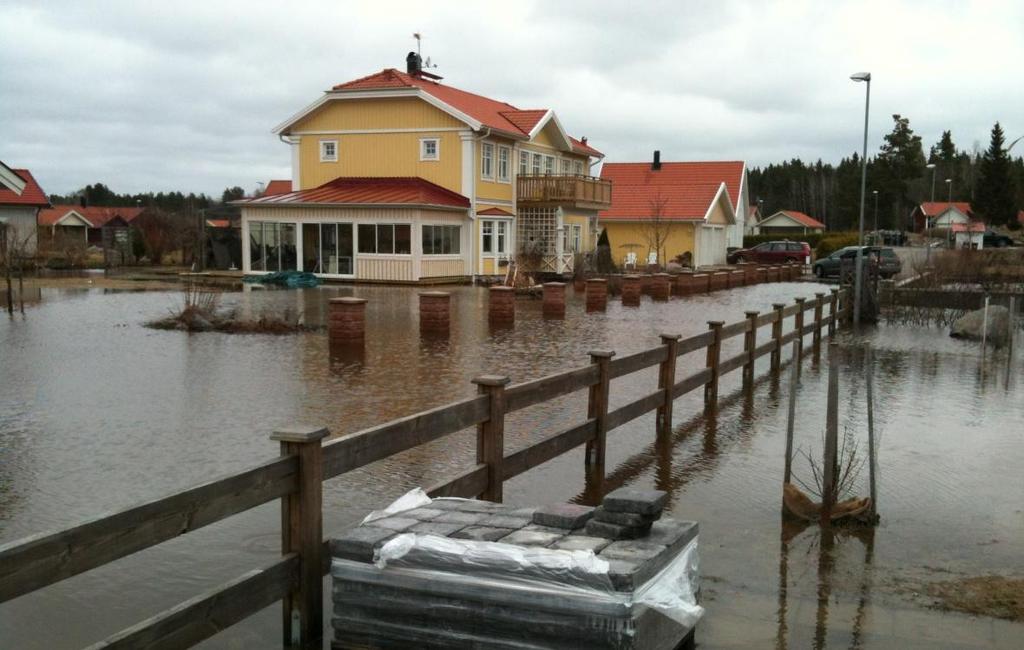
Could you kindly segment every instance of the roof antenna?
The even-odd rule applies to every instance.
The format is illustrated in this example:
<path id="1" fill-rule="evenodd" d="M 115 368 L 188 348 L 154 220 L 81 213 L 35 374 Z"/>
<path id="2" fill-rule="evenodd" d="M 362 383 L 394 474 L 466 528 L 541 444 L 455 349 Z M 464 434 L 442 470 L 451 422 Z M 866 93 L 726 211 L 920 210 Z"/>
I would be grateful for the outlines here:
<path id="1" fill-rule="evenodd" d="M 435 69 L 439 66 L 432 62 L 429 56 L 423 61 L 421 47 L 422 43 L 422 35 L 419 31 L 412 34 L 417 43 L 416 57 L 419 64 L 417 70 L 417 76 L 425 77 L 430 79 L 439 80 L 443 78 L 441 76 L 425 71 L 431 69 Z"/>

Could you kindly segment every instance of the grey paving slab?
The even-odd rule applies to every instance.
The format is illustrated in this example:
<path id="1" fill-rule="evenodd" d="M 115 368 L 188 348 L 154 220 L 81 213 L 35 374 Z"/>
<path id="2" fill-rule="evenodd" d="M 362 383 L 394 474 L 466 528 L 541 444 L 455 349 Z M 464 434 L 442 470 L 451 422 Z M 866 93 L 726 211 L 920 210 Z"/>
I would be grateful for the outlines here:
<path id="1" fill-rule="evenodd" d="M 640 583 L 635 580 L 641 564 L 624 560 L 610 560 L 608 574 L 614 588 L 618 591 L 632 592 Z"/>
<path id="2" fill-rule="evenodd" d="M 438 516 L 431 521 L 437 523 L 458 523 L 464 526 L 477 524 L 488 516 L 486 513 L 474 512 L 452 511 Z"/>
<path id="3" fill-rule="evenodd" d="M 516 508 L 509 511 L 508 514 L 511 516 L 519 517 L 532 518 L 533 513 L 538 509 L 535 507 L 526 507 L 522 508 Z"/>
<path id="4" fill-rule="evenodd" d="M 532 518 L 534 524 L 571 530 L 581 528 L 594 514 L 594 507 L 573 504 L 553 504 L 536 509 Z"/>
<path id="5" fill-rule="evenodd" d="M 417 519 L 421 521 L 428 521 L 434 519 L 447 511 L 439 508 L 423 507 L 399 513 L 399 516 L 404 517 L 409 517 Z"/>
<path id="6" fill-rule="evenodd" d="M 528 524 L 521 529 L 527 531 L 551 533 L 562 535 L 569 533 L 567 530 L 560 528 L 535 524 Z"/>
<path id="7" fill-rule="evenodd" d="M 656 490 L 645 490 L 625 487 L 615 490 L 604 497 L 602 501 L 602 506 L 609 511 L 620 512 L 630 512 L 649 515 L 660 513 L 667 501 L 667 492 Z"/>
<path id="8" fill-rule="evenodd" d="M 403 531 L 419 523 L 418 519 L 402 517 L 388 517 L 370 522 L 372 526 L 380 528 L 386 528 L 395 531 Z"/>
<path id="9" fill-rule="evenodd" d="M 596 520 L 619 525 L 636 527 L 650 525 L 659 518 L 661 513 L 654 515 L 645 515 L 632 512 L 620 512 L 610 511 L 603 507 L 599 507 L 595 509 L 593 518 Z"/>
<path id="10" fill-rule="evenodd" d="M 634 562 L 639 564 L 655 558 L 666 551 L 666 546 L 647 543 L 642 541 L 630 540 L 626 541 L 616 541 L 610 544 L 600 552 L 600 557 L 610 560 L 614 559 Z"/>
<path id="11" fill-rule="evenodd" d="M 359 526 L 348 530 L 329 541 L 329 548 L 332 556 L 368 563 L 372 562 L 374 550 L 396 535 L 396 531 L 385 528 L 379 528 L 367 525 L 368 526 Z"/>
<path id="12" fill-rule="evenodd" d="M 457 531 L 465 527 L 467 524 L 457 523 L 445 523 L 434 521 L 430 521 L 417 524 L 406 531 L 415 533 L 435 535 L 446 537 L 450 536 Z"/>
<path id="13" fill-rule="evenodd" d="M 529 531 L 524 529 L 516 531 L 497 541 L 504 543 L 525 546 L 548 546 L 566 535 L 564 530 L 559 533 L 554 533 L 535 531 Z"/>
<path id="14" fill-rule="evenodd" d="M 686 544 L 696 536 L 699 528 L 696 522 L 690 521 L 679 521 L 669 518 L 665 518 L 653 524 L 650 532 L 644 540 L 647 543 L 663 545 L 672 548 Z"/>
<path id="15" fill-rule="evenodd" d="M 609 539 L 597 537 L 591 537 L 583 535 L 568 535 L 551 544 L 550 548 L 561 550 L 580 551 L 584 551 L 589 550 L 597 553 L 607 546 L 612 543 Z"/>
<path id="16" fill-rule="evenodd" d="M 651 526 L 634 527 L 617 525 L 592 519 L 586 525 L 585 530 L 587 535 L 599 537 L 604 537 L 615 540 L 620 540 L 635 539 L 645 537 L 650 530 Z"/>
<path id="17" fill-rule="evenodd" d="M 486 501 L 474 499 L 470 499 L 459 503 L 458 510 L 466 512 L 495 513 L 506 511 L 511 508 L 502 504 Z"/>
<path id="18" fill-rule="evenodd" d="M 480 541 L 497 541 L 516 531 L 515 529 L 507 528 L 502 528 L 480 525 L 482 526 L 467 526 L 449 536 L 458 539 L 464 539 Z"/>
<path id="19" fill-rule="evenodd" d="M 516 529 L 521 528 L 530 524 L 530 519 L 525 517 L 517 517 L 502 513 L 488 516 L 483 519 L 479 522 L 480 526 L 498 527 Z"/>

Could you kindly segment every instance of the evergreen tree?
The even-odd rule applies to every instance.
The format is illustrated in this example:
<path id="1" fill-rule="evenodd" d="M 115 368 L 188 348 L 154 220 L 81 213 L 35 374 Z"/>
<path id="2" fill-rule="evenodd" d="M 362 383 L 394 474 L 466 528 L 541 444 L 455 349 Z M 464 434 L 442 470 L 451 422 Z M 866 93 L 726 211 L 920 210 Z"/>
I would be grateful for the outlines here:
<path id="1" fill-rule="evenodd" d="M 889 219 L 880 218 L 880 222 L 892 225 L 901 225 L 920 196 L 911 197 L 911 182 L 918 181 L 914 194 L 920 194 L 921 190 L 920 184 L 926 164 L 920 135 L 915 135 L 909 124 L 909 118 L 905 118 L 898 114 L 893 114 L 894 126 L 892 131 L 886 135 L 876 162 L 878 166 L 876 177 L 880 195 L 884 193 L 890 200 Z"/>
<path id="2" fill-rule="evenodd" d="M 1007 225 L 1016 219 L 1015 191 L 1014 182 L 1011 172 L 1011 162 L 1004 145 L 1004 134 L 1000 124 L 997 121 L 992 130 L 990 144 L 981 161 L 973 206 L 974 211 L 987 222 L 994 225 Z"/>
<path id="3" fill-rule="evenodd" d="M 235 187 L 227 188 L 223 191 L 221 202 L 226 204 L 232 201 L 239 200 L 245 197 L 245 193 L 244 189 L 236 185 Z"/>

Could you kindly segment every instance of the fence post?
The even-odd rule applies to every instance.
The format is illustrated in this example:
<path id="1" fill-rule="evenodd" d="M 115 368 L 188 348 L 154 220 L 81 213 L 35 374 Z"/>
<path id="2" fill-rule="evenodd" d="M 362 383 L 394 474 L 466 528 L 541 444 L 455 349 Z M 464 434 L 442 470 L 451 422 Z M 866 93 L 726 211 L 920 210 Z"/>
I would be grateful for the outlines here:
<path id="1" fill-rule="evenodd" d="M 487 421 L 477 424 L 477 464 L 487 464 L 487 485 L 481 495 L 481 499 L 501 503 L 503 496 L 504 423 L 505 409 L 505 386 L 511 381 L 507 376 L 485 375 L 473 379 L 472 382 L 478 386 L 478 393 L 489 395 L 489 416 Z"/>
<path id="2" fill-rule="evenodd" d="M 772 324 L 772 338 L 775 342 L 774 348 L 771 354 L 771 373 L 776 374 L 780 371 L 781 363 L 783 316 L 784 304 L 774 303 L 772 306 L 775 313 L 775 318 Z"/>
<path id="3" fill-rule="evenodd" d="M 329 434 L 327 427 L 293 426 L 272 432 L 270 439 L 279 441 L 282 455 L 298 456 L 298 490 L 282 498 L 282 554 L 297 553 L 300 559 L 299 581 L 282 600 L 283 610 L 283 638 L 285 646 L 309 646 L 323 635 L 322 574 L 322 454 L 321 440 Z"/>
<path id="4" fill-rule="evenodd" d="M 595 419 L 595 435 L 593 439 L 587 442 L 585 456 L 586 464 L 600 468 L 603 476 L 603 470 L 605 459 L 605 450 L 610 377 L 610 360 L 615 355 L 615 351 L 603 350 L 593 350 L 589 352 L 591 363 L 598 365 L 598 382 L 590 387 L 588 401 L 588 419 Z"/>
<path id="5" fill-rule="evenodd" d="M 719 368 L 721 345 L 721 331 L 725 321 L 708 321 L 708 325 L 713 335 L 713 341 L 707 348 L 706 367 L 711 370 L 711 377 L 709 381 L 705 386 L 705 406 L 712 409 L 716 408 L 718 396 Z"/>
<path id="6" fill-rule="evenodd" d="M 822 317 L 823 319 L 824 293 L 815 293 L 814 319 L 815 327 L 813 334 L 813 348 L 816 355 L 820 352 Z"/>
<path id="7" fill-rule="evenodd" d="M 839 289 L 835 288 L 830 289 L 829 310 L 829 324 L 828 335 L 830 339 L 834 338 L 837 329 L 838 307 L 838 297 Z"/>
<path id="8" fill-rule="evenodd" d="M 837 476 L 838 418 L 838 384 L 839 366 L 838 343 L 832 342 L 829 346 L 829 367 L 827 397 L 827 413 L 823 463 L 822 472 L 822 504 L 820 520 L 823 526 L 830 526 L 832 509 L 836 500 L 835 487 Z"/>
<path id="9" fill-rule="evenodd" d="M 795 302 L 798 307 L 798 311 L 795 315 L 795 329 L 796 335 L 795 339 L 800 343 L 801 356 L 802 355 L 803 345 L 804 313 L 804 309 L 806 298 L 795 298 Z"/>
<path id="10" fill-rule="evenodd" d="M 671 435 L 673 412 L 674 390 L 676 370 L 676 361 L 678 353 L 678 345 L 681 335 L 664 333 L 659 336 L 663 345 L 667 346 L 667 358 L 659 367 L 659 389 L 664 391 L 663 404 L 657 408 L 657 431 L 658 437 Z"/>
<path id="11" fill-rule="evenodd" d="M 754 366 L 756 359 L 756 355 L 755 351 L 756 347 L 757 320 L 759 316 L 759 311 L 746 311 L 745 314 L 748 320 L 748 329 L 745 334 L 744 341 L 744 350 L 748 355 L 748 362 L 744 365 L 743 376 L 743 382 L 746 387 L 752 386 L 754 375 Z"/>

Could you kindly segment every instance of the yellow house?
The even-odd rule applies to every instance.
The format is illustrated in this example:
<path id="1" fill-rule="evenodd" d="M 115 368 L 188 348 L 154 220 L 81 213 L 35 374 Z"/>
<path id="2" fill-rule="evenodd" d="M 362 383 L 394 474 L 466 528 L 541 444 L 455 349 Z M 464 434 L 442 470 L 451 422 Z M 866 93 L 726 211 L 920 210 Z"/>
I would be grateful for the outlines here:
<path id="1" fill-rule="evenodd" d="M 291 191 L 242 202 L 243 270 L 247 273 L 293 270 L 309 271 L 328 278 L 403 282 L 432 281 L 504 274 L 508 262 L 527 250 L 544 272 L 571 273 L 575 253 L 594 250 L 598 210 L 610 206 L 610 182 L 589 176 L 590 168 L 604 156 L 585 140 L 569 137 L 553 110 L 526 110 L 442 84 L 440 78 L 423 70 L 419 54 L 409 53 L 406 72 L 391 69 L 335 86 L 274 129 L 290 147 L 292 166 Z"/>
<path id="2" fill-rule="evenodd" d="M 607 234 L 613 257 L 620 266 L 631 262 L 641 266 L 651 262 L 662 265 L 688 253 L 693 267 L 726 264 L 727 248 L 742 244 L 743 217 L 748 211 L 747 189 L 745 164 L 741 161 L 713 162 L 660 162 L 660 152 L 655 152 L 652 163 L 604 163 L 600 176 L 614 184 L 615 190 L 611 207 L 600 212 L 600 225 Z"/>

